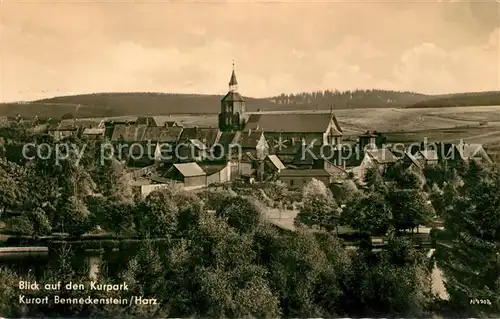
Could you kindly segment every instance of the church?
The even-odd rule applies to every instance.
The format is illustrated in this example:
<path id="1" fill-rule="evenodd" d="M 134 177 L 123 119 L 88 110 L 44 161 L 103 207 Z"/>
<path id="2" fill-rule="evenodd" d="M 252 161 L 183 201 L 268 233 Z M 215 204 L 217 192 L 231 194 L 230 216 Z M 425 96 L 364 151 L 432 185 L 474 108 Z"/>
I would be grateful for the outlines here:
<path id="1" fill-rule="evenodd" d="M 284 165 L 291 164 L 296 155 L 304 145 L 313 146 L 334 145 L 340 145 L 342 141 L 342 130 L 333 113 L 327 114 L 301 111 L 293 112 L 246 112 L 246 101 L 238 91 L 238 83 L 233 63 L 233 68 L 230 79 L 228 92 L 221 100 L 221 106 L 218 121 L 219 130 L 226 140 L 232 139 L 231 143 L 241 145 L 243 149 L 248 148 L 261 147 L 255 150 L 258 156 L 253 156 L 258 160 L 262 160 L 268 154 L 275 154 Z"/>

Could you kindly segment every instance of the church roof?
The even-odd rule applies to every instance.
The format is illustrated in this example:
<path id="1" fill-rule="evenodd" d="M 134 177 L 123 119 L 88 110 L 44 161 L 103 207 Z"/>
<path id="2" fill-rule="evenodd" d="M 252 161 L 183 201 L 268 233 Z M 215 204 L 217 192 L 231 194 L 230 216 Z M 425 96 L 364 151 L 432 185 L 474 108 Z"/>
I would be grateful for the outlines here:
<path id="1" fill-rule="evenodd" d="M 222 99 L 221 101 L 224 102 L 243 102 L 245 101 L 242 96 L 238 92 L 234 91 L 229 91 Z"/>
<path id="2" fill-rule="evenodd" d="M 262 130 L 265 132 L 279 132 L 314 133 L 324 133 L 333 117 L 334 129 L 338 135 L 342 135 L 341 130 L 334 116 L 331 117 L 329 114 L 313 113 L 291 114 L 259 114 L 255 113 L 250 115 L 244 130 Z"/>
<path id="3" fill-rule="evenodd" d="M 240 145 L 241 147 L 246 148 L 255 148 L 257 147 L 259 142 L 262 137 L 263 132 L 261 131 L 255 131 L 251 132 L 243 132 L 239 134 L 235 141 L 232 142 Z"/>
<path id="4" fill-rule="evenodd" d="M 234 69 L 233 69 L 230 80 L 229 85 L 229 86 L 233 86 L 238 85 L 237 78 L 236 80 L 236 75 Z"/>

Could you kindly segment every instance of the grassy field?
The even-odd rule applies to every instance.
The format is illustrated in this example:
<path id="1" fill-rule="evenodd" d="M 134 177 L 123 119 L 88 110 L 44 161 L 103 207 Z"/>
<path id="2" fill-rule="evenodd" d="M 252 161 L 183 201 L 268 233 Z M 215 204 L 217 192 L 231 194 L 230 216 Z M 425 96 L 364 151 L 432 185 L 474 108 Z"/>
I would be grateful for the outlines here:
<path id="1" fill-rule="evenodd" d="M 386 135 L 389 143 L 409 143 L 426 139 L 430 142 L 458 142 L 462 140 L 467 143 L 479 143 L 495 152 L 500 152 L 500 106 L 480 106 L 475 107 L 424 108 L 398 109 L 389 108 L 371 109 L 353 109 L 335 110 L 334 112 L 343 130 L 345 135 L 358 135 L 366 130 L 382 132 Z M 207 127 L 217 127 L 218 114 L 200 115 L 190 115 L 174 114 L 169 116 L 155 116 L 157 123 L 162 126 L 166 121 L 177 121 L 188 127 L 192 126 Z M 134 119 L 132 116 L 107 118 L 109 119 Z M 328 116 L 329 111 L 317 111 Z M 300 113 L 300 111 L 290 111 L 281 113 Z M 262 113 L 277 113 L 271 111 Z"/>

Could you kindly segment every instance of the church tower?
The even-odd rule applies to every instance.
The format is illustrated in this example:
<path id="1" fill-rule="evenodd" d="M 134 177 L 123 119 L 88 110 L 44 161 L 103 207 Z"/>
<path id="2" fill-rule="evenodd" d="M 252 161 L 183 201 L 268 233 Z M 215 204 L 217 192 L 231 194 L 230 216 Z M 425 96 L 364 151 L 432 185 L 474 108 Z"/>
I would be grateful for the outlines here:
<path id="1" fill-rule="evenodd" d="M 245 122 L 245 106 L 246 102 L 243 98 L 237 91 L 238 82 L 237 81 L 233 62 L 233 68 L 229 84 L 229 90 L 227 94 L 222 98 L 221 103 L 221 111 L 219 115 L 219 129 L 222 131 L 239 131 L 243 129 Z"/>

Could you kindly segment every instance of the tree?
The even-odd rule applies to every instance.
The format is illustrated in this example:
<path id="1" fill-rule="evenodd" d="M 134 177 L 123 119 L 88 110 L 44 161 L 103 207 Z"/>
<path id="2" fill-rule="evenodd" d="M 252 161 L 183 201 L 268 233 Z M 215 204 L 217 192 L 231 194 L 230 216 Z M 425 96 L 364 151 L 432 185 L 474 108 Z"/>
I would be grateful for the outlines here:
<path id="1" fill-rule="evenodd" d="M 235 229 L 240 232 L 248 232 L 252 231 L 256 228 L 260 221 L 261 217 L 261 213 L 260 208 L 257 203 L 247 198 L 239 197 L 230 197 L 223 203 L 224 209 L 218 213 L 219 216 L 226 220 L 229 225 Z"/>
<path id="2" fill-rule="evenodd" d="M 370 192 L 367 194 L 361 196 L 355 200 L 350 202 L 344 210 L 343 215 L 344 220 L 352 227 L 360 232 L 364 232 L 375 235 L 384 235 L 391 225 L 393 217 L 392 218 L 391 204 L 387 202 L 385 197 L 381 194 L 376 192 Z"/>
<path id="3" fill-rule="evenodd" d="M 132 305 L 132 309 L 129 309 L 129 315 L 138 316 L 146 316 L 150 317 L 158 315 L 162 301 L 167 299 L 164 293 L 165 287 L 164 266 L 161 260 L 158 249 L 152 241 L 148 239 L 140 246 L 137 254 L 129 261 L 127 269 L 120 276 L 122 280 L 131 286 L 129 291 L 125 292 L 126 296 L 120 296 L 120 298 L 134 296 L 142 296 L 145 298 L 156 298 L 159 302 L 155 305 L 149 305 L 146 307 L 139 305 Z"/>
<path id="4" fill-rule="evenodd" d="M 38 208 L 33 211 L 27 212 L 26 211 L 23 215 L 14 217 L 9 220 L 10 230 L 21 235 L 33 236 L 37 236 L 50 235 L 52 228 L 51 224 L 46 214 L 41 208 Z"/>
<path id="5" fill-rule="evenodd" d="M 364 176 L 364 181 L 368 187 L 379 190 L 384 188 L 384 180 L 382 175 L 379 169 L 375 166 L 371 166 L 366 169 Z"/>
<path id="6" fill-rule="evenodd" d="M 0 158 L 0 214 L 4 212 L 8 208 L 19 208 L 22 204 L 26 190 L 23 187 L 22 181 L 23 181 L 25 172 L 20 166 L 16 164 Z"/>
<path id="7" fill-rule="evenodd" d="M 176 232 L 178 224 L 178 208 L 168 189 L 162 189 L 151 192 L 146 198 L 146 199 L 140 202 L 137 207 L 136 223 L 139 227 L 139 231 L 142 236 L 151 236 L 151 238 L 164 238 L 172 235 Z"/>
<path id="8" fill-rule="evenodd" d="M 429 291 L 428 282 L 424 280 L 428 272 L 424 255 L 413 248 L 411 241 L 400 237 L 391 237 L 386 248 L 378 256 L 370 252 L 361 250 L 355 253 L 349 268 L 342 278 L 345 288 L 343 308 L 352 316 L 392 316 L 399 315 L 411 317 L 422 315 L 428 300 L 427 292 Z"/>
<path id="9" fill-rule="evenodd" d="M 397 184 L 400 188 L 407 189 L 422 189 L 425 184 L 425 178 L 423 175 L 412 170 L 406 169 L 408 170 L 402 170 L 395 175 L 395 180 Z"/>
<path id="10" fill-rule="evenodd" d="M 329 189 L 320 181 L 314 179 L 306 185 L 303 190 L 303 204 L 299 213 L 295 219 L 295 223 L 310 226 L 316 225 L 317 226 L 324 227 L 328 230 L 332 230 L 337 226 L 340 215 L 339 207 L 337 205 Z"/>
<path id="11" fill-rule="evenodd" d="M 393 215 L 394 227 L 398 230 L 414 229 L 416 227 L 427 224 L 435 214 L 433 207 L 428 201 L 427 197 L 422 191 L 415 189 L 393 189 L 387 194 L 387 199 L 391 206 L 391 210 Z"/>
<path id="12" fill-rule="evenodd" d="M 21 306 L 19 303 L 19 292 L 17 288 L 20 281 L 26 279 L 20 277 L 11 269 L 3 265 L 0 268 L 0 315 L 8 317 L 21 317 Z"/>
<path id="13" fill-rule="evenodd" d="M 356 198 L 360 193 L 355 183 L 351 180 L 347 180 L 340 184 L 331 184 L 330 189 L 333 195 L 335 200 L 337 203 L 346 204 L 350 202 Z"/>
<path id="14" fill-rule="evenodd" d="M 90 230 L 90 213 L 87 208 L 83 201 L 74 196 L 72 196 L 67 199 L 67 204 L 62 205 L 54 221 L 54 226 L 62 232 L 66 232 L 72 235 L 81 235 Z"/>
<path id="15" fill-rule="evenodd" d="M 483 172 L 475 178 L 465 177 L 466 183 L 459 189 L 460 197 L 453 196 L 454 202 L 445 217 L 444 226 L 446 230 L 450 232 L 453 240 L 450 246 L 440 246 L 437 252 L 437 260 L 439 267 L 443 270 L 447 280 L 445 285 L 452 304 L 458 311 L 466 312 L 472 315 L 477 315 L 482 312 L 493 313 L 500 313 L 500 251 L 499 247 L 500 239 L 500 177 L 498 172 Z M 490 305 L 472 305 L 471 300 L 489 300 Z"/>

